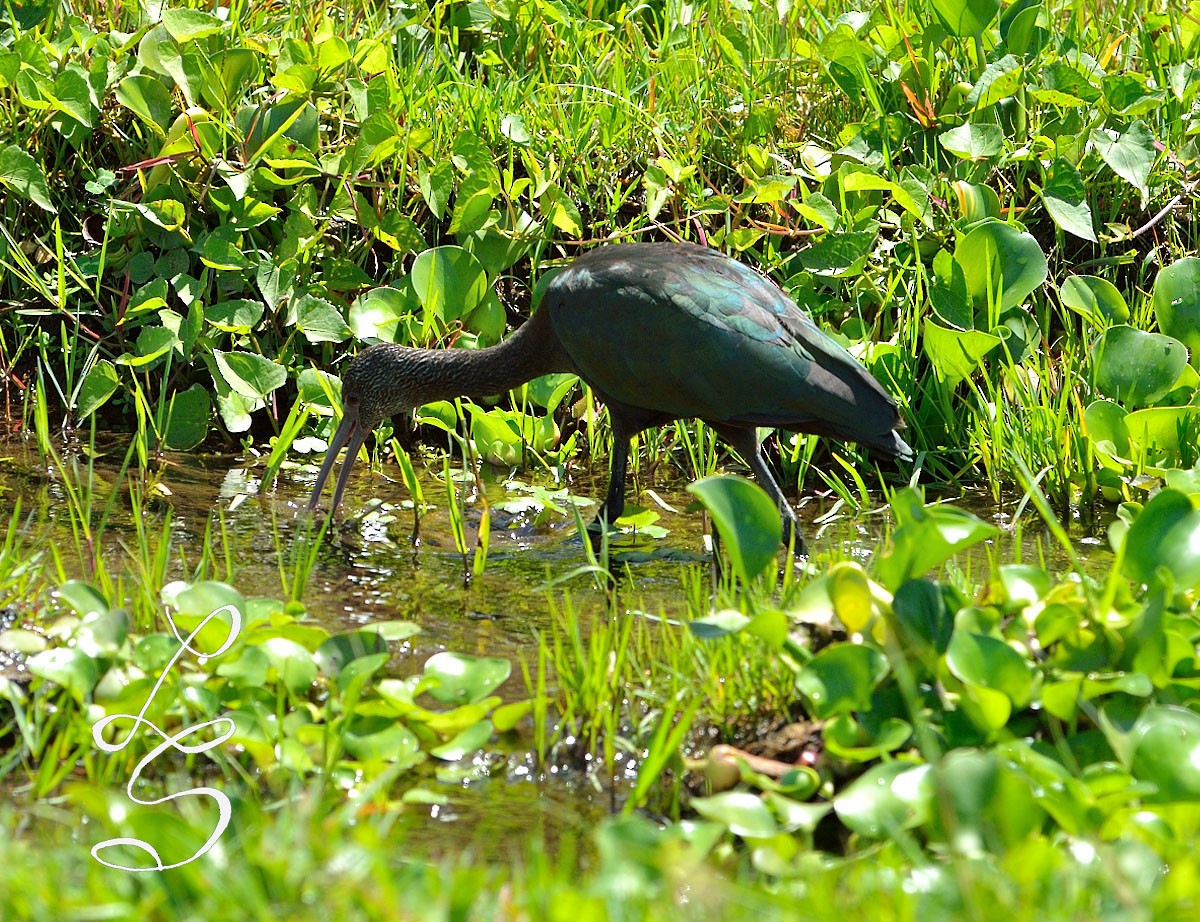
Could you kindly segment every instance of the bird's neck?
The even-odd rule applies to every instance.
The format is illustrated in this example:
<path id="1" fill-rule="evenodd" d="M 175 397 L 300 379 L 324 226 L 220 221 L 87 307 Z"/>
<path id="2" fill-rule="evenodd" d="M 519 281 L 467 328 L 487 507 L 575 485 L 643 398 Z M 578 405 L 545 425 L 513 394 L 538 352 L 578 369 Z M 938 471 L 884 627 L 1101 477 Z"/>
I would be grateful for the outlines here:
<path id="1" fill-rule="evenodd" d="M 573 370 L 549 323 L 548 312 L 539 311 L 509 337 L 497 345 L 481 349 L 450 349 L 420 350 L 422 372 L 417 375 L 423 392 L 420 396 L 423 403 L 460 397 L 480 398 L 503 393 L 542 375 Z"/>

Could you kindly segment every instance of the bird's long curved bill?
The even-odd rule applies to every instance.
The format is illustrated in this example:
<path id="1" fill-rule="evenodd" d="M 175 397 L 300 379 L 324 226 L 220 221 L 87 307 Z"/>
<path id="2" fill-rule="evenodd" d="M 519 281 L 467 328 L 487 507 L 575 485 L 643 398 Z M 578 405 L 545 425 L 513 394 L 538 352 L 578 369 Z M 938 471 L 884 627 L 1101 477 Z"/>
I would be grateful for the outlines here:
<path id="1" fill-rule="evenodd" d="M 328 451 L 315 483 L 308 508 L 311 512 L 317 507 L 322 490 L 343 445 L 348 449 L 337 480 L 331 510 L 336 511 L 339 506 L 352 468 L 358 452 L 365 440 L 366 434 L 360 426 L 357 413 L 347 411 L 344 416 L 329 445 Z"/>

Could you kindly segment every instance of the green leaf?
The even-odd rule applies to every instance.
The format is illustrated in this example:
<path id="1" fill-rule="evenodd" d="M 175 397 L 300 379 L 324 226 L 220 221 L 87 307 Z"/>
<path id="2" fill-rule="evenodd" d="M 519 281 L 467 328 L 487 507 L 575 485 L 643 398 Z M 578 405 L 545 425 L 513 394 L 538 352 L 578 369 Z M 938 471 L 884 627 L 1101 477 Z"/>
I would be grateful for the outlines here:
<path id="1" fill-rule="evenodd" d="M 507 679 L 512 671 L 509 660 L 499 658 L 479 657 L 442 651 L 425 662 L 425 676 L 437 680 L 428 690 L 431 696 L 441 702 L 459 705 L 477 703 L 487 697 Z"/>
<path id="2" fill-rule="evenodd" d="M 170 126 L 173 111 L 170 92 L 161 80 L 148 74 L 138 74 L 125 77 L 117 86 L 113 92 L 117 101 L 132 111 L 147 124 L 154 128 L 159 135 L 164 135 Z"/>
<path id="3" fill-rule="evenodd" d="M 919 578 L 957 553 L 998 534 L 998 529 L 967 512 L 945 504 L 926 506 L 918 490 L 908 487 L 894 494 L 891 505 L 898 526 L 893 533 L 891 550 L 878 561 L 876 568 L 877 578 L 887 587 L 894 591 L 909 579 Z"/>
<path id="4" fill-rule="evenodd" d="M 171 395 L 168 406 L 168 415 L 163 436 L 163 444 L 168 450 L 189 451 L 199 446 L 207 436 L 212 406 L 209 391 L 200 384 L 194 384 L 185 391 L 177 392 Z"/>
<path id="5" fill-rule="evenodd" d="M 1058 158 L 1051 165 L 1046 184 L 1039 192 L 1043 202 L 1054 223 L 1064 231 L 1092 242 L 1098 242 L 1093 227 L 1093 218 L 1082 177 L 1076 168 L 1063 158 Z"/>
<path id="6" fill-rule="evenodd" d="M 99 679 L 99 669 L 97 661 L 76 647 L 50 649 L 37 654 L 26 660 L 25 668 L 33 675 L 54 683 L 68 690 L 78 703 L 82 704 L 91 693 Z"/>
<path id="7" fill-rule="evenodd" d="M 1121 135 L 1109 129 L 1099 128 L 1092 130 L 1091 142 L 1106 164 L 1119 176 L 1135 187 L 1144 198 L 1148 193 L 1147 183 L 1153 165 L 1157 158 L 1153 135 L 1141 119 L 1132 123 Z"/>
<path id="8" fill-rule="evenodd" d="M 1168 571 L 1179 589 L 1191 589 L 1200 584 L 1200 515 L 1186 495 L 1171 489 L 1163 489 L 1148 501 L 1127 532 L 1122 573 L 1136 582 L 1149 585 L 1157 582 L 1157 572 L 1160 567 Z"/>
<path id="9" fill-rule="evenodd" d="M 306 294 L 295 303 L 295 324 L 309 343 L 333 342 L 342 342 L 351 335 L 351 331 L 337 308 L 326 300 Z"/>
<path id="10" fill-rule="evenodd" d="M 930 0 L 930 5 L 939 19 L 951 34 L 958 36 L 973 37 L 979 36 L 991 25 L 999 10 L 1000 5 L 999 0 Z"/>
<path id="11" fill-rule="evenodd" d="M 956 240 L 954 259 L 962 268 L 968 292 L 978 310 L 998 307 L 997 314 L 1019 305 L 1046 280 L 1048 273 L 1046 258 L 1035 238 L 1029 234 L 997 220 L 990 219 L 982 222 Z"/>
<path id="12" fill-rule="evenodd" d="M 176 42 L 183 44 L 215 34 L 224 28 L 222 21 L 213 14 L 199 10 L 183 9 L 169 9 L 162 12 L 162 24 Z"/>
<path id="13" fill-rule="evenodd" d="M 1200 406 L 1189 405 L 1180 407 L 1154 407 L 1138 410 L 1127 414 L 1123 421 L 1129 440 L 1153 456 L 1166 452 L 1178 454 L 1186 446 L 1194 446 L 1200 438 Z"/>
<path id="14" fill-rule="evenodd" d="M 427 312 L 448 323 L 470 312 L 483 300 L 489 289 L 486 273 L 476 258 L 461 247 L 449 245 L 426 250 L 417 256 L 411 271 L 412 288 Z"/>
<path id="15" fill-rule="evenodd" d="M 1100 327 L 1128 321 L 1130 313 L 1124 298 L 1112 283 L 1105 279 L 1093 276 L 1069 276 L 1060 287 L 1060 296 L 1064 305 Z M 1183 338 L 1165 328 L 1160 317 L 1159 322 L 1164 331 L 1178 339 Z"/>
<path id="16" fill-rule="evenodd" d="M 429 754 L 435 758 L 445 761 L 458 761 L 476 753 L 485 746 L 490 739 L 493 731 L 493 726 L 490 720 L 485 719 L 477 722 L 459 732 L 453 739 L 443 745 L 429 749 Z"/>
<path id="17" fill-rule="evenodd" d="M 934 367 L 935 373 L 940 381 L 953 384 L 970 376 L 980 365 L 983 359 L 1003 341 L 999 336 L 976 330 L 956 330 L 941 326 L 928 316 L 923 323 L 923 347 Z"/>
<path id="18" fill-rule="evenodd" d="M 797 256 L 802 266 L 812 272 L 836 278 L 848 277 L 861 273 L 870 255 L 873 251 L 877 233 L 873 231 L 856 231 L 824 235 L 819 241 L 800 251 Z"/>
<path id="19" fill-rule="evenodd" d="M 1149 799 L 1158 803 L 1200 802 L 1200 715 L 1183 707 L 1167 705 L 1149 705 L 1139 716 L 1130 734 L 1130 770 L 1136 778 L 1152 782 L 1158 789 L 1157 794 Z"/>
<path id="20" fill-rule="evenodd" d="M 864 644 L 836 643 L 825 648 L 801 667 L 796 678 L 796 686 L 807 698 L 815 715 L 821 719 L 858 710 L 869 709 L 872 692 L 888 673 L 887 659 L 877 650 Z"/>
<path id="21" fill-rule="evenodd" d="M 77 392 L 75 400 L 75 409 L 80 419 L 85 419 L 106 403 L 119 388 L 119 381 L 114 364 L 104 358 L 95 363 L 84 378 Z"/>
<path id="22" fill-rule="evenodd" d="M 968 122 L 938 135 L 938 142 L 945 149 L 956 156 L 969 160 L 982 160 L 997 156 L 1002 152 L 1004 137 L 1002 127 L 993 123 L 972 123 Z"/>
<path id="23" fill-rule="evenodd" d="M 217 271 L 242 272 L 252 268 L 255 261 L 241 249 L 241 234 L 230 225 L 220 225 L 198 241 L 196 249 L 203 264 Z"/>
<path id="24" fill-rule="evenodd" d="M 1159 271 L 1155 279 L 1151 301 L 1157 321 L 1162 332 L 1180 341 L 1190 350 L 1193 367 L 1200 367 L 1200 257 L 1184 257 Z"/>
<path id="25" fill-rule="evenodd" d="M 1034 676 L 1030 665 L 1016 650 L 997 638 L 964 630 L 959 627 L 953 634 L 946 652 L 945 662 L 951 673 L 965 684 L 978 686 L 1003 693 L 1017 710 L 1027 706 L 1032 696 Z"/>
<path id="26" fill-rule="evenodd" d="M 1014 95 L 1021 86 L 1023 71 L 1022 65 L 1014 55 L 1006 54 L 1002 58 L 987 65 L 980 77 L 964 101 L 972 110 L 984 109 L 994 105 L 1001 100 Z"/>
<path id="27" fill-rule="evenodd" d="M 94 613 L 105 612 L 109 610 L 108 602 L 98 590 L 90 584 L 79 580 L 71 580 L 64 583 L 57 589 L 56 594 L 60 600 L 70 607 L 81 617 Z"/>
<path id="28" fill-rule="evenodd" d="M 219 350 L 213 350 L 213 355 L 222 377 L 232 390 L 244 397 L 252 399 L 265 399 L 268 395 L 286 382 L 288 373 L 282 366 L 260 355 L 243 352 L 223 352 Z"/>
<path id="29" fill-rule="evenodd" d="M 778 833 L 778 826 L 771 810 L 761 797 L 747 791 L 729 791 L 709 797 L 692 799 L 689 804 L 703 817 L 723 824 L 735 835 L 745 838 L 768 838 Z"/>
<path id="30" fill-rule="evenodd" d="M 1090 352 L 1095 374 L 1096 387 L 1103 394 L 1131 407 L 1150 405 L 1170 391 L 1187 365 L 1187 351 L 1183 344 L 1171 337 L 1142 331 L 1128 325 L 1116 325 L 1105 330 L 1092 345 Z"/>
<path id="31" fill-rule="evenodd" d="M 931 767 L 927 765 L 914 766 L 905 762 L 893 761 L 874 766 L 844 789 L 834 800 L 834 808 L 841 821 L 852 831 L 874 839 L 895 837 L 899 831 L 923 825 L 931 817 L 935 795 L 935 786 Z"/>
<path id="32" fill-rule="evenodd" d="M 77 648 L 90 657 L 111 657 L 118 652 L 128 636 L 130 621 L 129 615 L 124 609 L 111 609 L 104 611 L 95 611 L 85 615 L 76 630 L 74 637 Z"/>
<path id="33" fill-rule="evenodd" d="M 360 658 L 388 652 L 387 641 L 378 633 L 369 629 L 333 635 L 323 642 L 314 653 L 314 658 L 321 672 L 332 678 L 336 678 L 349 663 Z"/>
<path id="34" fill-rule="evenodd" d="M 735 571 L 745 582 L 754 579 L 774 561 L 782 540 L 782 522 L 779 509 L 762 488 L 744 478 L 733 475 L 713 475 L 689 485 L 688 491 L 697 497 L 711 516 L 731 559 Z"/>
<path id="35" fill-rule="evenodd" d="M 57 210 L 52 201 L 46 176 L 40 164 L 29 154 L 16 145 L 8 145 L 0 150 L 0 185 L 8 188 L 47 211 L 53 212 Z"/>
<path id="36" fill-rule="evenodd" d="M 258 646 L 267 657 L 286 689 L 294 695 L 304 694 L 311 687 L 317 676 L 318 669 L 312 653 L 299 643 L 283 637 L 271 637 Z"/>

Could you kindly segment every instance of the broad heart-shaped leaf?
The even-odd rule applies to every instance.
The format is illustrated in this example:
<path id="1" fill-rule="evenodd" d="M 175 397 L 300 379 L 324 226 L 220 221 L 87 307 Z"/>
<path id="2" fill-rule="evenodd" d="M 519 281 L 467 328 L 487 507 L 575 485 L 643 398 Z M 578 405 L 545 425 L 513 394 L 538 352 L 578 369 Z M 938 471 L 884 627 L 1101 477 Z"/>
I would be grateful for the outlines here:
<path id="1" fill-rule="evenodd" d="M 361 761 L 383 761 L 397 764 L 406 768 L 425 760 L 420 748 L 420 742 L 412 731 L 397 721 L 380 717 L 362 717 L 356 715 L 347 725 L 342 735 L 342 742 L 347 752 L 354 758 Z"/>
<path id="2" fill-rule="evenodd" d="M 1092 442 L 1098 454 L 1115 462 L 1117 470 L 1123 467 L 1123 462 L 1130 458 L 1130 434 L 1125 421 L 1128 415 L 1127 411 L 1117 404 L 1106 400 L 1093 401 L 1084 411 L 1084 432 Z"/>
<path id="3" fill-rule="evenodd" d="M 115 88 L 115 96 L 117 101 L 131 110 L 160 135 L 164 135 L 171 121 L 172 109 L 170 92 L 162 80 L 148 74 L 126 76 Z"/>
<path id="4" fill-rule="evenodd" d="M 315 652 L 314 657 L 320 670 L 328 676 L 336 678 L 350 662 L 368 656 L 387 652 L 387 641 L 377 632 L 365 630 L 338 634 L 330 637 L 321 644 Z"/>
<path id="5" fill-rule="evenodd" d="M 1144 122 L 1140 119 L 1132 123 L 1122 134 L 1103 128 L 1092 129 L 1091 142 L 1106 164 L 1118 175 L 1135 187 L 1144 198 L 1148 194 L 1147 181 L 1157 156 L 1153 136 Z"/>
<path id="6" fill-rule="evenodd" d="M 984 357 L 1003 342 L 999 336 L 976 330 L 955 330 L 940 325 L 927 316 L 923 325 L 923 347 L 932 364 L 939 381 L 953 384 L 970 376 L 979 366 Z"/>
<path id="7" fill-rule="evenodd" d="M 41 164 L 31 155 L 16 145 L 9 145 L 0 149 L 0 188 L 10 189 L 47 211 L 55 212 L 56 208 L 52 200 L 46 176 Z"/>
<path id="8" fill-rule="evenodd" d="M 336 307 L 326 300 L 307 294 L 297 300 L 294 305 L 295 325 L 309 343 L 334 342 L 342 342 L 352 333 Z"/>
<path id="9" fill-rule="evenodd" d="M 939 837 L 950 841 L 968 854 L 1001 853 L 1007 848 L 1016 845 L 1040 828 L 1045 818 L 1045 813 L 1035 800 L 1030 778 L 1009 759 L 993 751 L 958 749 L 948 753 L 935 770 L 940 808 L 931 818 Z"/>
<path id="10" fill-rule="evenodd" d="M 876 566 L 876 575 L 885 586 L 894 592 L 907 580 L 919 578 L 957 553 L 996 535 L 998 529 L 967 512 L 948 505 L 937 504 L 926 506 L 919 491 L 911 487 L 899 491 L 893 496 L 891 507 L 898 525 L 892 536 L 892 546 L 888 554 L 880 558 Z"/>
<path id="11" fill-rule="evenodd" d="M 428 693 L 436 700 L 446 703 L 458 705 L 472 704 L 483 700 L 504 682 L 511 674 L 511 663 L 505 659 L 473 656 L 448 652 L 434 654 L 425 664 L 425 676 L 438 679 L 428 688 Z"/>
<path id="12" fill-rule="evenodd" d="M 349 310 L 349 326 L 355 338 L 365 341 L 378 339 L 385 342 L 402 343 L 410 341 L 409 325 L 420 308 L 420 302 L 409 283 L 400 288 L 392 287 L 380 287 L 367 292 L 356 300 Z"/>
<path id="13" fill-rule="evenodd" d="M 483 267 L 475 257 L 459 246 L 442 246 L 426 250 L 416 257 L 411 272 L 412 287 L 427 312 L 445 322 L 450 322 L 469 313 L 483 300 L 488 290 L 488 279 Z"/>
<path id="14" fill-rule="evenodd" d="M 779 510 L 767 494 L 754 483 L 735 475 L 715 475 L 703 478 L 688 487 L 688 491 L 697 496 L 710 515 L 726 547 L 735 571 L 742 580 L 753 580 L 774 560 L 782 539 L 782 522 Z"/>
<path id="15" fill-rule="evenodd" d="M 78 580 L 70 580 L 59 587 L 56 594 L 59 599 L 68 605 L 80 616 L 109 611 L 109 605 L 100 592 L 91 584 Z"/>
<path id="16" fill-rule="evenodd" d="M 796 677 L 796 686 L 807 698 L 815 715 L 823 719 L 835 715 L 869 708 L 872 693 L 875 687 L 888 673 L 887 659 L 875 648 L 861 644 L 847 643 L 835 643 L 825 648 L 801 667 Z"/>
<path id="17" fill-rule="evenodd" d="M 954 259 L 962 267 L 969 295 L 978 311 L 998 302 L 997 314 L 1009 308 L 1017 306 L 1047 278 L 1047 261 L 1037 241 L 1029 234 L 997 220 L 986 220 L 956 240 Z"/>
<path id="18" fill-rule="evenodd" d="M 114 364 L 106 359 L 101 359 L 92 367 L 84 378 L 77 392 L 75 400 L 75 409 L 80 419 L 86 418 L 106 403 L 119 387 L 119 381 Z"/>
<path id="19" fill-rule="evenodd" d="M 62 647 L 43 651 L 26 660 L 25 667 L 31 674 L 47 680 L 67 689 L 78 702 L 83 703 L 95 686 L 100 677 L 97 661 L 78 648 L 72 647 Z"/>
<path id="20" fill-rule="evenodd" d="M 1155 280 L 1151 302 L 1161 331 L 1183 342 L 1189 348 L 1193 367 L 1200 363 L 1200 258 L 1185 257 L 1160 270 Z"/>
<path id="21" fill-rule="evenodd" d="M 201 384 L 194 384 L 185 391 L 173 393 L 168 402 L 168 415 L 163 436 L 163 445 L 170 450 L 188 451 L 198 447 L 207 436 L 209 419 L 212 407 L 209 393 Z"/>
<path id="22" fill-rule="evenodd" d="M 123 644 L 128 634 L 130 621 L 128 613 L 122 609 L 113 609 L 102 612 L 93 612 L 85 616 L 75 632 L 76 647 L 90 657 L 105 657 L 114 655 Z"/>
<path id="23" fill-rule="evenodd" d="M 1162 567 L 1169 571 L 1178 589 L 1185 590 L 1200 584 L 1200 515 L 1186 495 L 1173 489 L 1163 489 L 1148 502 L 1129 528 L 1126 536 L 1123 574 L 1136 582 L 1151 585 L 1157 580 L 1157 570 Z"/>
<path id="24" fill-rule="evenodd" d="M 1006 643 L 992 636 L 974 633 L 960 628 L 954 631 L 946 652 L 946 664 L 952 674 L 965 684 L 1002 692 L 1017 710 L 1029 704 L 1032 693 L 1034 676 L 1030 666 L 1020 654 Z"/>
<path id="25" fill-rule="evenodd" d="M 954 35 L 971 37 L 980 36 L 996 17 L 1000 6 L 999 0 L 931 0 L 930 5 L 950 33 Z"/>
<path id="26" fill-rule="evenodd" d="M 1166 705 L 1149 705 L 1139 716 L 1129 735 L 1130 770 L 1136 778 L 1154 783 L 1158 789 L 1157 795 L 1149 799 L 1159 803 L 1200 802 L 1200 714 L 1182 707 Z"/>
<path id="27" fill-rule="evenodd" d="M 874 766 L 845 788 L 834 800 L 834 808 L 841 821 L 851 830 L 865 836 L 878 839 L 894 836 L 898 831 L 923 825 L 930 818 L 936 793 L 931 766 L 895 761 Z"/>
<path id="28" fill-rule="evenodd" d="M 212 350 L 218 369 L 224 380 L 233 391 L 249 399 L 264 399 L 272 392 L 287 381 L 287 372 L 285 368 L 261 355 L 245 352 L 223 352 L 219 350 Z"/>
<path id="29" fill-rule="evenodd" d="M 1164 453 L 1179 453 L 1185 444 L 1193 446 L 1200 440 L 1200 406 L 1188 405 L 1180 407 L 1169 406 L 1148 408 L 1134 411 L 1125 416 L 1123 422 L 1129 441 L 1140 447 L 1150 460 Z"/>
<path id="30" fill-rule="evenodd" d="M 985 122 L 981 123 L 968 122 L 944 132 L 938 136 L 938 142 L 944 149 L 961 158 L 969 160 L 980 160 L 998 156 L 1003 148 L 1003 131 L 999 125 Z"/>
<path id="31" fill-rule="evenodd" d="M 1068 277 L 1060 287 L 1060 297 L 1064 305 L 1099 327 L 1115 323 L 1126 323 L 1131 315 L 1124 298 L 1112 283 L 1100 277 L 1082 275 Z M 1182 337 L 1164 327 L 1164 331 L 1187 344 Z M 1159 323 L 1161 328 L 1163 324 L 1160 316 Z"/>
<path id="32" fill-rule="evenodd" d="M 690 805 L 705 818 L 724 824 L 735 835 L 745 838 L 768 838 L 778 833 L 778 826 L 771 810 L 761 797 L 748 791 L 729 791 L 708 797 L 691 799 Z"/>
<path id="33" fill-rule="evenodd" d="M 1187 351 L 1183 344 L 1171 337 L 1142 331 L 1128 325 L 1116 325 L 1104 331 L 1091 346 L 1091 355 L 1097 389 L 1103 394 L 1131 407 L 1150 404 L 1162 397 L 1172 388 L 1187 364 Z"/>
<path id="34" fill-rule="evenodd" d="M 1055 224 L 1064 231 L 1092 242 L 1098 242 L 1093 227 L 1093 216 L 1087 200 L 1086 188 L 1079 172 L 1070 162 L 1058 157 L 1052 164 L 1045 184 L 1040 193 L 1043 203 Z"/>
<path id="35" fill-rule="evenodd" d="M 293 694 L 302 694 L 308 690 L 317 677 L 318 668 L 313 654 L 301 644 L 284 637 L 272 637 L 259 644 L 260 649 L 265 653 L 283 685 Z"/>

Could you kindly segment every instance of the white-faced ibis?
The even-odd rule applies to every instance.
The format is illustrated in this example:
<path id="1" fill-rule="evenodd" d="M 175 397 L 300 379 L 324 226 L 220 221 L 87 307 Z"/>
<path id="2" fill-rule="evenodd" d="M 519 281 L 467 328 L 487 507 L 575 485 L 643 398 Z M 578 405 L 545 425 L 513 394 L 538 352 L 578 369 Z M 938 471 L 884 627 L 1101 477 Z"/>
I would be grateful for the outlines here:
<path id="1" fill-rule="evenodd" d="M 460 396 L 481 397 L 503 393 L 539 376 L 557 372 L 576 372 L 608 408 L 613 434 L 610 482 L 597 521 L 616 521 L 623 509 L 630 438 L 643 430 L 683 418 L 701 418 L 746 460 L 800 539 L 796 516 L 762 458 L 756 427 L 773 427 L 853 441 L 889 456 L 911 457 L 911 450 L 895 430 L 904 427 L 895 403 L 877 382 L 846 350 L 824 334 L 790 298 L 763 276 L 716 251 L 691 244 L 650 243 L 603 246 L 583 255 L 554 277 L 533 317 L 503 342 L 485 349 L 420 349 L 385 343 L 368 347 L 351 362 L 343 377 L 344 418 L 334 435 L 311 496 L 310 509 L 315 507 L 341 447 L 348 449 L 334 492 L 333 509 L 339 507 L 354 459 L 368 433 L 386 417 L 434 401 Z"/>

